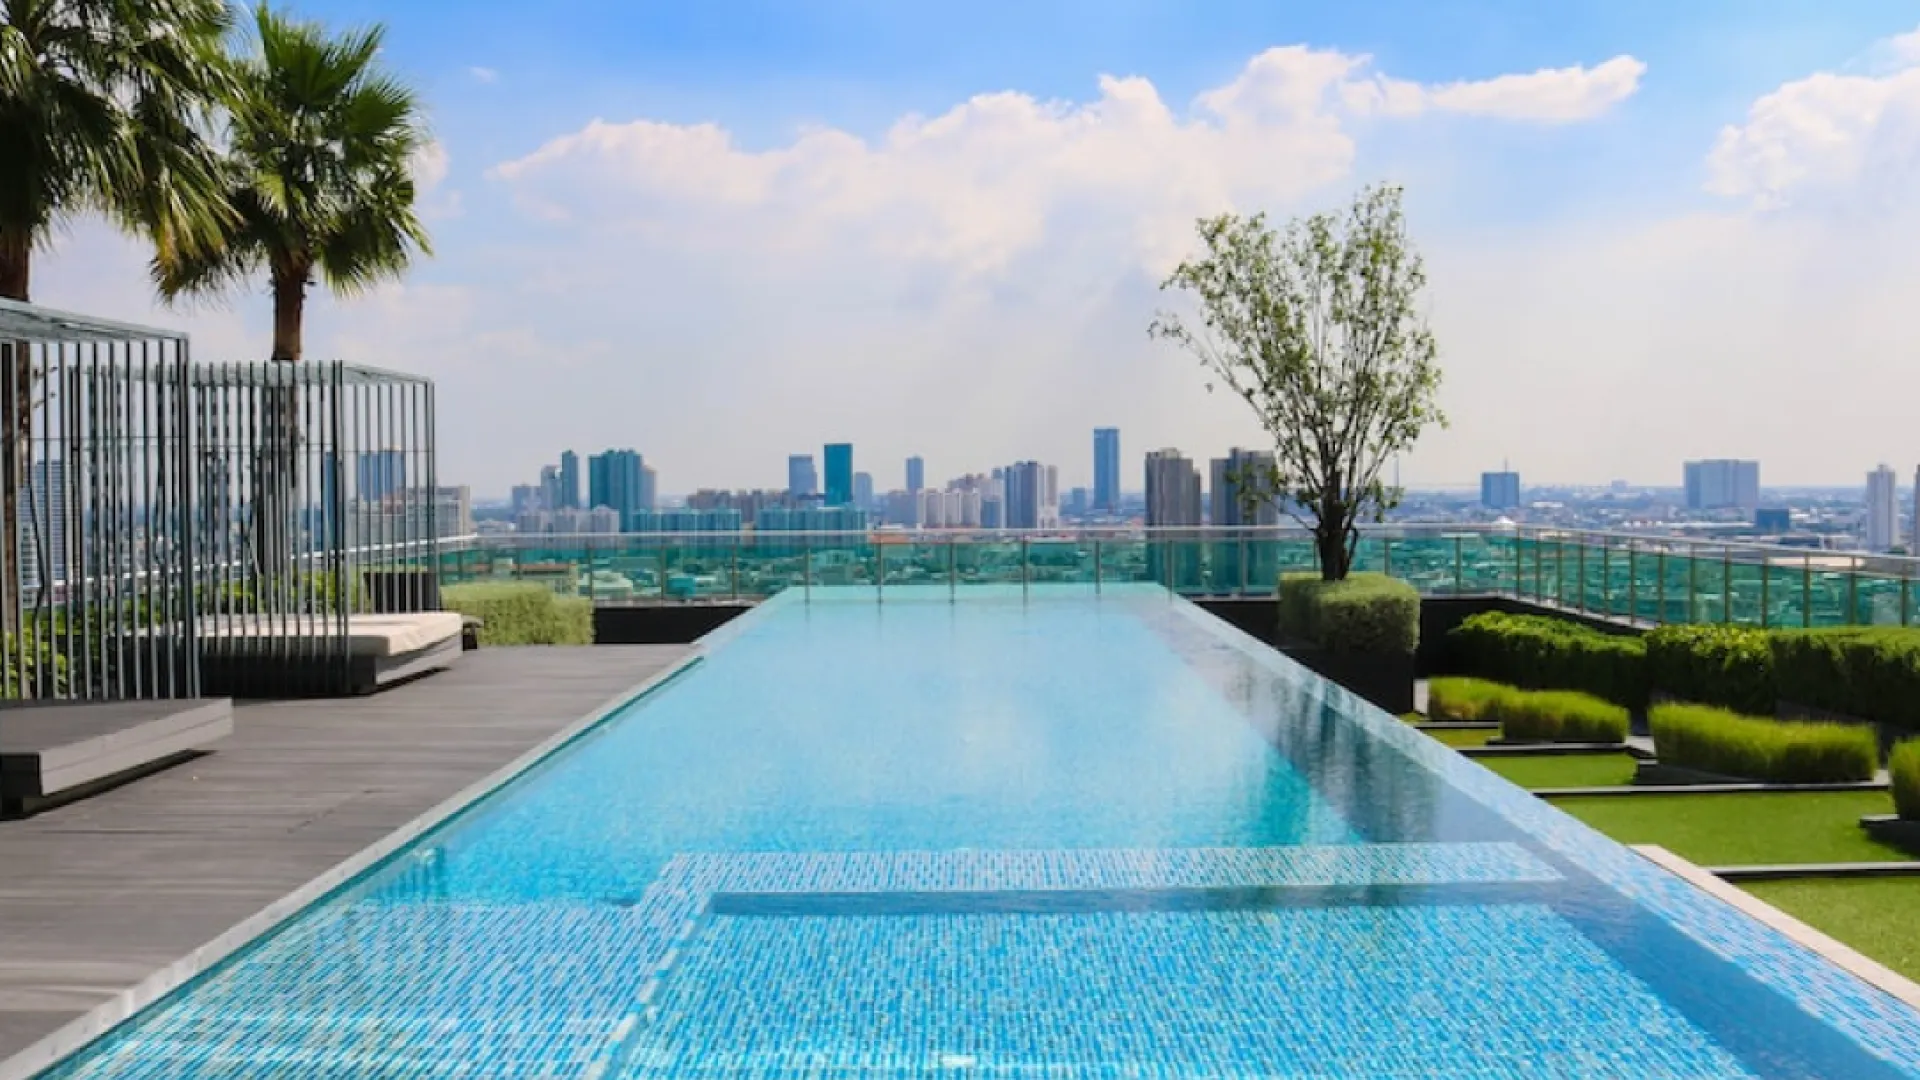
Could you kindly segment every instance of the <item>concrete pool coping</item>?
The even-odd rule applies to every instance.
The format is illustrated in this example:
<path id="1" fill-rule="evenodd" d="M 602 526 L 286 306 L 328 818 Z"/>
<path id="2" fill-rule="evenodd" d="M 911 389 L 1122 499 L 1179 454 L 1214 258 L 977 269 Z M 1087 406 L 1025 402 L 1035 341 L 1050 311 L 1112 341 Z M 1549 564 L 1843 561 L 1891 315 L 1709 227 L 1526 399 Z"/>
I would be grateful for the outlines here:
<path id="1" fill-rule="evenodd" d="M 1743 890 L 1707 870 L 1658 845 L 1630 845 L 1631 850 L 1653 864 L 1770 928 L 1876 989 L 1916 1009 L 1920 1009 L 1920 985 L 1860 953 L 1852 948 Z"/>
<path id="2" fill-rule="evenodd" d="M 319 900 L 366 873 L 420 837 L 446 823 L 585 734 L 623 708 L 699 663 L 706 651 L 696 646 L 601 703 L 587 714 L 564 725 L 503 765 L 464 787 L 206 942 L 0 1061 L 0 1080 L 26 1080 L 51 1068 L 137 1014 L 291 920 Z"/>

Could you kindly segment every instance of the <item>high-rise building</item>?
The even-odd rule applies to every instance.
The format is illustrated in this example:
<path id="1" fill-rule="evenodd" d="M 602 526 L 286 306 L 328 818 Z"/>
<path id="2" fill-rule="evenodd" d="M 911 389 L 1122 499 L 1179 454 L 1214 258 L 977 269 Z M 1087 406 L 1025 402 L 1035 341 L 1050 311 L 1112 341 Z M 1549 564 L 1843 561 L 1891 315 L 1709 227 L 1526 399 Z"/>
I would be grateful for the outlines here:
<path id="1" fill-rule="evenodd" d="M 1913 513 L 1912 522 L 1912 529 L 1907 547 L 1908 555 L 1920 556 L 1920 467 L 1916 467 L 1915 477 Z"/>
<path id="2" fill-rule="evenodd" d="M 406 456 L 404 451 L 396 449 L 361 452 L 356 458 L 356 498 L 368 501 L 379 501 L 406 488 Z"/>
<path id="3" fill-rule="evenodd" d="M 559 497 L 562 504 L 554 509 L 579 509 L 581 501 L 581 485 L 579 457 L 573 450 L 566 450 L 561 453 L 559 471 Z"/>
<path id="4" fill-rule="evenodd" d="M 1514 509 L 1520 506 L 1520 478 L 1518 473 L 1505 469 L 1495 472 L 1483 472 L 1481 476 L 1481 503 L 1489 509 L 1498 510 Z"/>
<path id="5" fill-rule="evenodd" d="M 1884 464 L 1867 474 L 1865 506 L 1866 514 L 1864 542 L 1867 549 L 1873 551 L 1887 551 L 1893 547 L 1899 534 L 1899 503 L 1897 491 L 1897 477 L 1893 470 Z"/>
<path id="6" fill-rule="evenodd" d="M 540 509 L 549 511 L 558 509 L 561 498 L 561 485 L 557 466 L 542 466 L 539 477 Z"/>
<path id="7" fill-rule="evenodd" d="M 1163 530 L 1185 526 L 1196 527 L 1202 523 L 1202 495 L 1200 478 L 1194 463 L 1174 448 L 1147 453 L 1145 462 L 1146 524 L 1151 529 Z M 1148 570 L 1153 579 L 1175 588 L 1196 589 L 1200 587 L 1200 553 L 1196 535 L 1174 531 L 1152 533 L 1148 546 Z"/>
<path id="8" fill-rule="evenodd" d="M 440 538 L 466 536 L 474 532 L 470 486 L 465 485 L 439 487 L 435 491 L 435 528 Z"/>
<path id="9" fill-rule="evenodd" d="M 788 494 L 796 500 L 811 498 L 818 493 L 818 480 L 812 455 L 798 454 L 789 456 L 788 475 Z"/>
<path id="10" fill-rule="evenodd" d="M 850 505 L 853 499 L 853 444 L 827 444 L 823 451 L 824 493 L 824 504 L 829 507 L 840 507 Z"/>
<path id="11" fill-rule="evenodd" d="M 1228 531 L 1212 533 L 1219 541 L 1213 545 L 1212 563 L 1215 591 L 1268 590 L 1277 586 L 1279 565 L 1277 539 L 1241 529 L 1249 527 L 1270 527 L 1279 524 L 1279 505 L 1271 486 L 1275 462 L 1271 452 L 1246 450 L 1231 448 L 1227 457 L 1211 460 L 1209 520 L 1212 525 Z"/>
<path id="12" fill-rule="evenodd" d="M 1004 485 L 1004 527 L 1012 529 L 1049 529 L 1058 528 L 1057 468 L 1032 461 L 1022 461 L 1002 469 L 1002 481 Z"/>
<path id="13" fill-rule="evenodd" d="M 1149 452 L 1146 456 L 1146 525 L 1151 528 L 1177 526 L 1196 526 L 1202 523 L 1202 505 L 1200 479 L 1194 464 L 1175 448 Z"/>
<path id="14" fill-rule="evenodd" d="M 630 449 L 607 451 L 589 458 L 589 501 L 592 507 L 606 506 L 620 515 L 621 531 L 630 531 L 638 513 L 652 508 L 648 499 L 647 470 L 640 454 Z"/>
<path id="15" fill-rule="evenodd" d="M 1759 507 L 1759 462 L 1750 460 L 1712 459 L 1684 463 L 1684 481 L 1686 504 L 1688 509 L 1715 509 L 1736 508 L 1751 512 Z"/>
<path id="16" fill-rule="evenodd" d="M 29 469 L 24 504 L 19 520 L 22 584 L 28 590 L 67 580 L 70 563 L 70 507 L 64 463 L 58 460 L 35 461 Z"/>
<path id="17" fill-rule="evenodd" d="M 925 486 L 924 459 L 916 455 L 907 458 L 905 468 L 906 490 L 910 493 L 916 493 Z"/>
<path id="18" fill-rule="evenodd" d="M 1757 532 L 1777 535 L 1789 532 L 1792 528 L 1791 512 L 1787 507 L 1757 508 L 1754 517 L 1754 526 Z"/>
<path id="19" fill-rule="evenodd" d="M 852 479 L 852 504 L 862 509 L 871 510 L 874 499 L 874 484 L 871 474 L 864 472 L 855 472 Z"/>
<path id="20" fill-rule="evenodd" d="M 1114 514 L 1120 510 L 1120 457 L 1119 428 L 1095 428 L 1094 433 L 1094 467 L 1093 510 L 1099 513 Z"/>
<path id="21" fill-rule="evenodd" d="M 520 514 L 541 509 L 541 490 L 535 485 L 516 485 L 511 488 L 510 501 L 511 511 L 516 517 Z"/>

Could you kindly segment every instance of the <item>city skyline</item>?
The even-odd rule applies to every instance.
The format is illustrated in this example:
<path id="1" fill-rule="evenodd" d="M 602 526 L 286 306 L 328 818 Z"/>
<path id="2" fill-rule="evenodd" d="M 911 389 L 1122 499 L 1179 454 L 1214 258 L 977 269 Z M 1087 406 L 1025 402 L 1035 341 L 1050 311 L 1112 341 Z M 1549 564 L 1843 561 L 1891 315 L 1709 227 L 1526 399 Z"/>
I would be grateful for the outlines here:
<path id="1" fill-rule="evenodd" d="M 965 7 L 712 5 L 710 18 L 659 8 L 604 11 L 611 33 L 535 26 L 493 0 L 392 7 L 389 62 L 421 87 L 435 139 L 415 168 L 436 253 L 402 282 L 343 303 L 317 293 L 310 308 L 308 354 L 415 371 L 437 379 L 442 473 L 502 493 L 555 445 L 645 445 L 669 473 L 734 488 L 768 483 L 765 462 L 827 436 L 855 440 L 866 462 L 1056 460 L 1068 485 L 1091 486 L 1083 446 L 1092 426 L 1120 426 L 1132 446 L 1260 446 L 1244 404 L 1208 390 L 1191 361 L 1145 338 L 1166 269 L 1194 249 L 1193 218 L 1228 207 L 1289 216 L 1333 205 L 1374 179 L 1404 182 L 1414 238 L 1426 255 L 1451 429 L 1428 434 L 1400 464 L 1407 486 L 1466 486 L 1503 456 L 1531 478 L 1568 483 L 1663 479 L 1678 460 L 1796 448 L 1767 466 L 1777 483 L 1845 483 L 1870 462 L 1910 459 L 1902 408 L 1915 387 L 1904 299 L 1920 288 L 1920 204 L 1902 169 L 1920 143 L 1920 22 L 1909 4 L 1570 4 L 1547 20 L 1515 1 L 1327 6 L 1324 10 L 1149 0 L 1091 22 L 1064 5 L 980 3 Z M 48 305 L 188 330 L 202 359 L 263 358 L 270 341 L 266 304 L 159 308 L 145 279 L 146 251 L 96 220 L 78 219 L 35 264 L 35 298 Z M 1857 388 L 1847 423 L 1805 440 L 1805 374 Z M 351 25 L 369 13 L 346 0 L 314 0 L 302 13 Z M 705 404 L 738 419 L 721 436 Z M 835 41 L 828 80 L 813 49 Z M 965 423 L 928 423 L 928 402 Z"/>

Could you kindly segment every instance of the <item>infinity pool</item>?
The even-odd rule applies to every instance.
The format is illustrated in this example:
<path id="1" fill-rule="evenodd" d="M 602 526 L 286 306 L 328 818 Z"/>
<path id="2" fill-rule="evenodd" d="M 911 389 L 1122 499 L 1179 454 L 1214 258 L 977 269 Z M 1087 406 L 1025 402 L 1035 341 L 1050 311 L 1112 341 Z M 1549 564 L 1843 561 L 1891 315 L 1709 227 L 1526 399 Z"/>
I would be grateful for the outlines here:
<path id="1" fill-rule="evenodd" d="M 631 705 L 446 826 L 104 1038 L 52 1074 L 63 1077 L 248 1078 L 1059 1077 L 1920 1077 L 1920 1015 L 1161 590 L 1050 591 L 830 590 L 782 594 L 716 635 L 706 660 Z"/>

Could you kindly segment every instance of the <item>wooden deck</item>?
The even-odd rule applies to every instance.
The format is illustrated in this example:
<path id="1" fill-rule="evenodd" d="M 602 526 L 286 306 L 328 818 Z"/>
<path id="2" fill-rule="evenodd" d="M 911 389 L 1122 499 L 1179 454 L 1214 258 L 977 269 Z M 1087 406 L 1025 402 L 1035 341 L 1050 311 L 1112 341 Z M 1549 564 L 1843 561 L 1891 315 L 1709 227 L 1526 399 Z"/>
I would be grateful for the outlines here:
<path id="1" fill-rule="evenodd" d="M 456 668 L 367 698 L 249 704 L 235 708 L 235 731 L 210 754 L 119 788 L 24 820 L 0 821 L 0 1063 L 187 955 L 693 652 L 684 646 L 602 646 L 587 648 L 487 649 L 467 654 Z"/>

